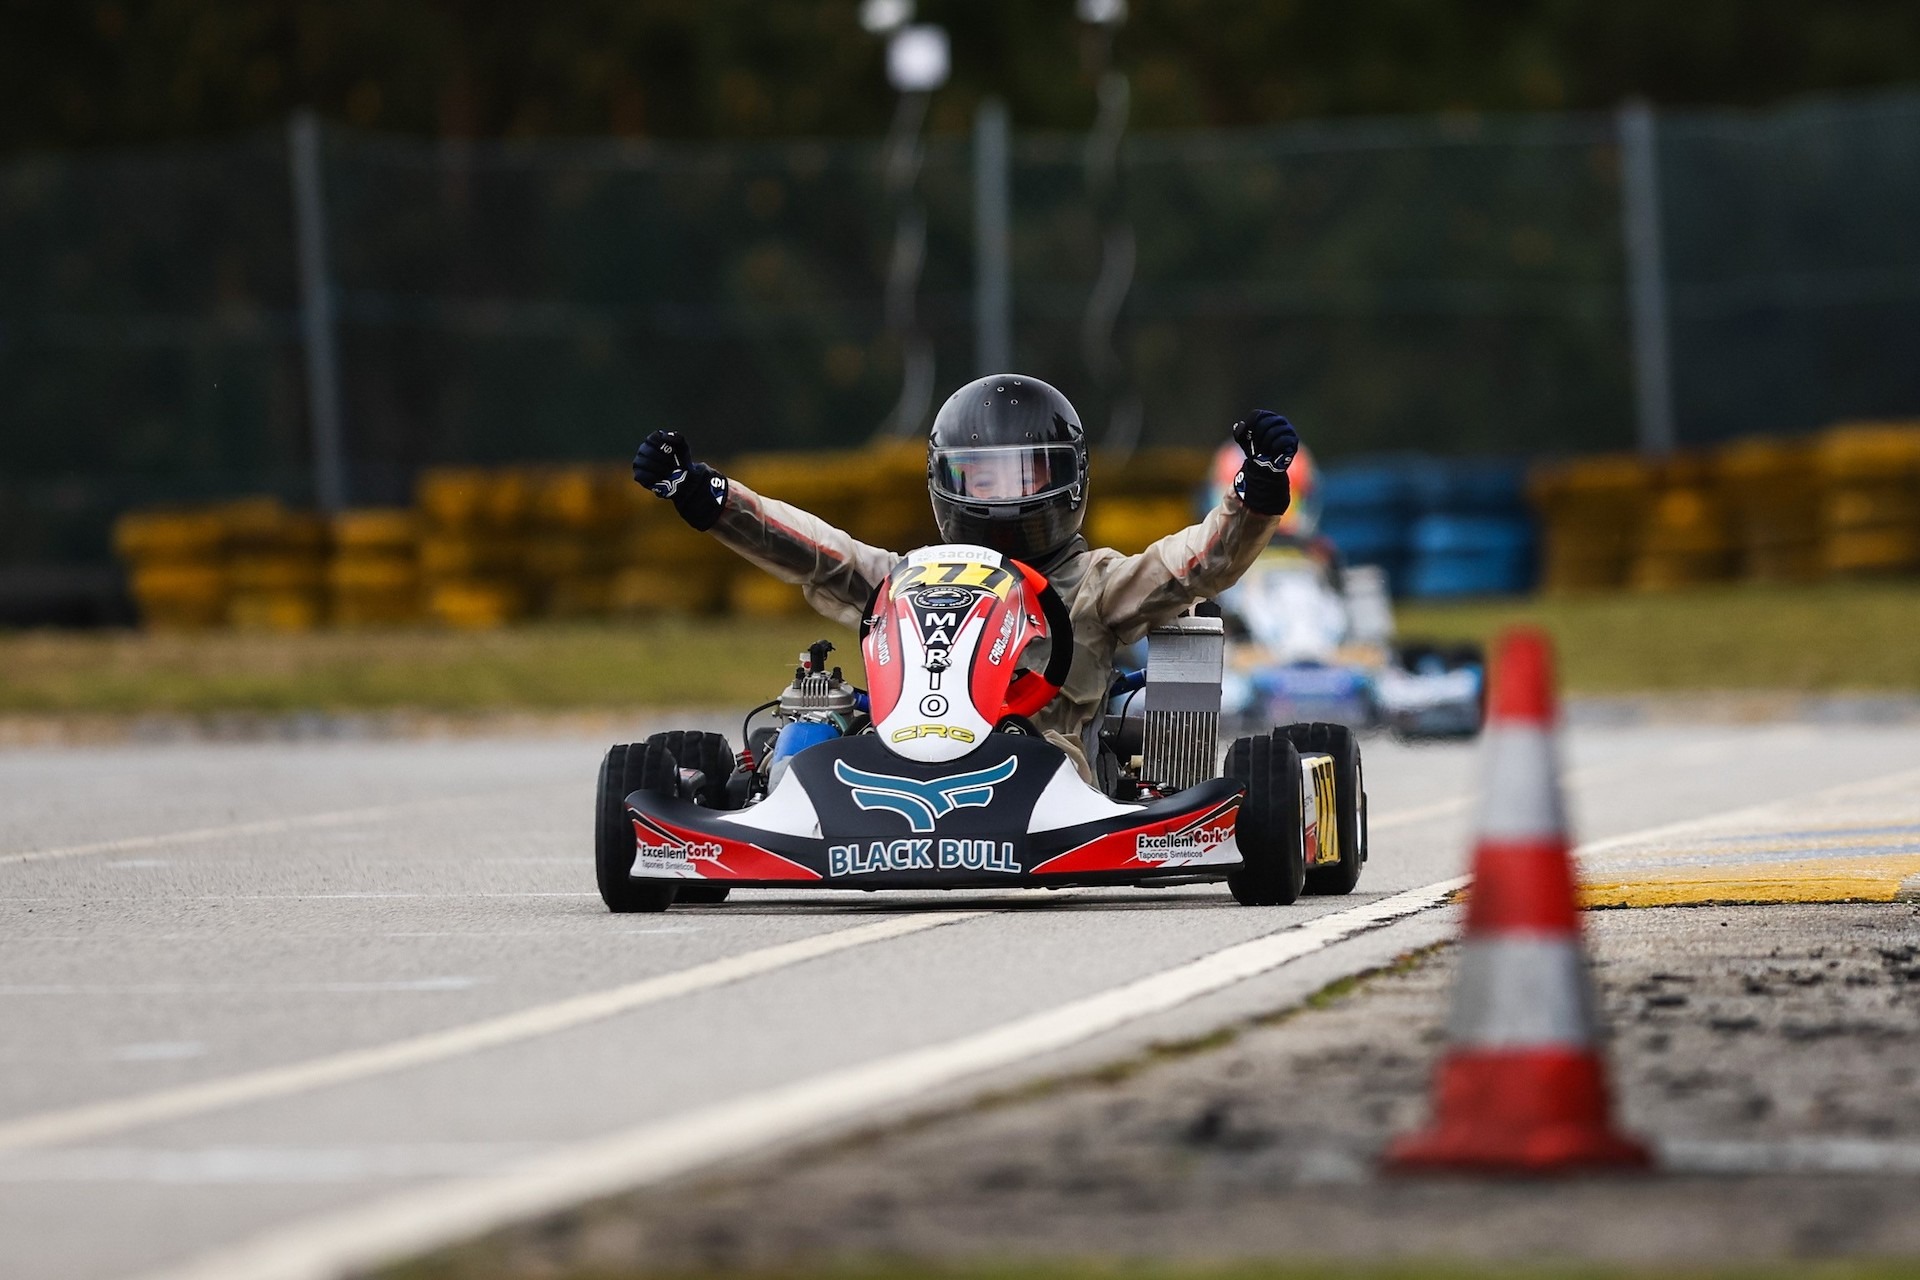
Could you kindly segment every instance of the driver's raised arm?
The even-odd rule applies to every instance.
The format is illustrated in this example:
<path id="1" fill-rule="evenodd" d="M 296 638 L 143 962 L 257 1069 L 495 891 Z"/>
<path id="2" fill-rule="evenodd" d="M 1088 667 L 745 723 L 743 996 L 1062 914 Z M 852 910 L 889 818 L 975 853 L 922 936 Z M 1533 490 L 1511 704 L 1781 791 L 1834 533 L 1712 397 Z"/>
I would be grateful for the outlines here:
<path id="1" fill-rule="evenodd" d="M 822 614 L 850 627 L 857 626 L 880 581 L 899 559 L 894 553 L 862 542 L 793 505 L 762 496 L 690 457 L 684 438 L 677 432 L 656 431 L 638 448 L 633 465 L 634 479 L 660 496 L 671 500 L 682 518 L 695 529 L 711 533 L 731 549 L 780 580 L 801 586 L 808 603 Z"/>
<path id="2" fill-rule="evenodd" d="M 759 495 L 734 480 L 729 482 L 711 533 L 730 548 L 780 580 L 801 585 L 807 601 L 815 610 L 851 628 L 858 625 L 878 586 L 900 557 L 894 553 L 862 542 L 794 505 Z"/>
<path id="3" fill-rule="evenodd" d="M 1123 643 L 1130 643 L 1202 599 L 1214 596 L 1233 585 L 1266 547 L 1291 499 L 1286 470 L 1298 448 L 1298 436 L 1284 417 L 1262 409 L 1234 426 L 1234 435 L 1249 455 L 1231 490 L 1201 522 L 1161 538 L 1136 555 L 1117 561 L 1103 575 L 1099 605 L 1101 617 Z"/>

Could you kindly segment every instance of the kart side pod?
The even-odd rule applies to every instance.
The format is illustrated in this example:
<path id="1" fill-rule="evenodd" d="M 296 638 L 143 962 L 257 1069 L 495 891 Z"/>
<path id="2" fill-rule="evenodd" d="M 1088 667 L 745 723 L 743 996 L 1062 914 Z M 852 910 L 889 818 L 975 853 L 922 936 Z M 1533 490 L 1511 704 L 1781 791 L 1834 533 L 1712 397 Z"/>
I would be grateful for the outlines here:
<path id="1" fill-rule="evenodd" d="M 1216 776 L 1218 760 L 1218 736 L 1225 643 L 1223 621 L 1218 617 L 1183 616 L 1149 632 L 1142 757 L 1142 776 L 1174 789 L 1186 788 Z"/>

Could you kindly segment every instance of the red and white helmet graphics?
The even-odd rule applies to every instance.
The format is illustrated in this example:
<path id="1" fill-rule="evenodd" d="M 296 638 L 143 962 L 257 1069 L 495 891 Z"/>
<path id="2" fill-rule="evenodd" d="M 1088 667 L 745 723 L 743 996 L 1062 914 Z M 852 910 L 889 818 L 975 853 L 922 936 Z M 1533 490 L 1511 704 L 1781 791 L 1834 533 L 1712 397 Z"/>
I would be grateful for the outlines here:
<path id="1" fill-rule="evenodd" d="M 927 762 L 951 761 L 969 753 L 1008 714 L 1029 714 L 1053 691 L 1032 686 L 1037 677 L 1027 672 L 1016 685 L 1018 659 L 1030 641 L 1048 633 L 1036 596 L 1045 581 L 1021 564 L 984 547 L 948 543 L 911 552 L 887 577 L 875 600 L 870 627 L 862 645 L 875 731 L 896 755 Z"/>

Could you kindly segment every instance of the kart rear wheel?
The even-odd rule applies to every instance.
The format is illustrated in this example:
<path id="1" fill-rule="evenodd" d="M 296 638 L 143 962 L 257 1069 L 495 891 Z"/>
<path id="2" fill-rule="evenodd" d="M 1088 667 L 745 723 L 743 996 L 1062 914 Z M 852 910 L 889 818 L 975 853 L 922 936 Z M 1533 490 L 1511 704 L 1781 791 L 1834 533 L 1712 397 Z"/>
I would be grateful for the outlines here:
<path id="1" fill-rule="evenodd" d="M 671 754 L 678 767 L 698 770 L 706 777 L 699 790 L 690 797 L 697 804 L 716 809 L 729 808 L 727 784 L 736 763 L 733 751 L 724 735 L 697 731 L 670 731 L 650 735 L 647 746 L 663 748 Z M 725 901 L 731 891 L 728 885 L 689 881 L 678 886 L 676 901 L 685 904 L 715 904 Z"/>
<path id="2" fill-rule="evenodd" d="M 1344 895 L 1354 891 L 1367 855 L 1363 774 L 1359 744 L 1349 727 L 1326 723 L 1290 725 L 1283 731 L 1303 754 L 1325 754 L 1333 758 L 1335 802 L 1334 829 L 1340 860 L 1327 866 L 1306 869 L 1305 892 L 1311 895 Z"/>
<path id="3" fill-rule="evenodd" d="M 1420 641 L 1405 641 L 1394 644 L 1392 651 L 1392 663 L 1407 673 L 1419 674 L 1423 666 L 1435 664 L 1438 670 L 1445 670 L 1445 662 L 1436 645 Z"/>
<path id="4" fill-rule="evenodd" d="M 697 770 L 706 776 L 699 790 L 688 798 L 708 808 L 726 808 L 725 784 L 735 769 L 735 755 L 725 735 L 696 731 L 669 731 L 650 735 L 645 745 L 662 748 L 671 754 L 679 768 Z"/>
<path id="5" fill-rule="evenodd" d="M 677 768 L 669 752 L 643 744 L 612 746 L 603 760 L 596 788 L 596 879 L 604 903 L 612 913 L 652 913 L 665 911 L 674 902 L 676 886 L 672 882 L 634 879 L 630 874 L 635 852 L 635 837 L 625 809 L 624 798 L 634 790 L 647 789 L 666 795 L 677 794 Z"/>
<path id="6" fill-rule="evenodd" d="M 1228 885 L 1234 899 L 1243 905 L 1287 905 L 1295 901 L 1304 888 L 1305 870 L 1303 833 L 1304 783 L 1299 752 L 1282 731 L 1239 739 L 1228 748 L 1224 775 L 1242 783 L 1246 789 L 1237 822 L 1236 836 L 1244 862 L 1242 870 L 1229 874 Z"/>
<path id="7" fill-rule="evenodd" d="M 1451 648 L 1447 658 L 1449 671 L 1475 667 L 1481 672 L 1477 716 L 1470 730 L 1458 736 L 1466 738 L 1476 737 L 1484 728 L 1487 712 L 1488 684 L 1486 677 L 1486 659 L 1483 647 L 1476 643 L 1465 643 Z"/>

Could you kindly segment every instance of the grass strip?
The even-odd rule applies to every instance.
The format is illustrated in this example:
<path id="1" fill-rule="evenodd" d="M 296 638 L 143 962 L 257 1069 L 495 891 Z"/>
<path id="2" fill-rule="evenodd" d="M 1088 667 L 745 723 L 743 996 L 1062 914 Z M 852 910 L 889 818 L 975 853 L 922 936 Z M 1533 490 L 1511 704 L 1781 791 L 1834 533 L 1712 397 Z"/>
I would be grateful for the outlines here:
<path id="1" fill-rule="evenodd" d="M 1629 593 L 1451 604 L 1407 604 L 1398 610 L 1399 630 L 1405 636 L 1488 640 L 1505 626 L 1524 622 L 1542 627 L 1556 640 L 1565 688 L 1582 694 L 1685 690 L 1880 691 L 1920 689 L 1920 582 L 1860 582 L 1794 586 L 1733 585 L 1702 587 L 1682 593 Z"/>
<path id="2" fill-rule="evenodd" d="M 743 708 L 773 696 L 788 677 L 795 657 L 812 639 L 831 638 L 850 674 L 862 669 L 851 632 L 805 616 L 792 619 L 663 619 L 632 623 L 539 624 L 483 634 L 427 630 L 339 632 L 284 636 L 219 632 L 194 635 L 34 632 L 0 633 L 0 713 L 183 714 L 316 711 L 530 712 L 696 705 Z M 1889 582 L 1786 587 L 1720 586 L 1673 594 L 1629 594 L 1452 604 L 1408 604 L 1399 609 L 1402 635 L 1484 641 L 1516 621 L 1542 625 L 1559 644 L 1565 688 L 1574 693 L 1741 690 L 1886 692 L 1920 690 L 1920 584 Z"/>
<path id="3" fill-rule="evenodd" d="M 638 624 L 536 625 L 480 634 L 425 630 L 310 633 L 284 636 L 225 632 L 181 634 L 27 632 L 0 636 L 0 713 L 175 713 L 418 710 L 445 712 L 551 711 L 652 706 L 748 707 L 774 696 L 787 683 L 797 657 L 813 640 L 832 639 L 850 672 L 861 669 L 854 637 L 843 628 L 816 618 L 771 620 L 661 620 Z"/>

